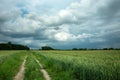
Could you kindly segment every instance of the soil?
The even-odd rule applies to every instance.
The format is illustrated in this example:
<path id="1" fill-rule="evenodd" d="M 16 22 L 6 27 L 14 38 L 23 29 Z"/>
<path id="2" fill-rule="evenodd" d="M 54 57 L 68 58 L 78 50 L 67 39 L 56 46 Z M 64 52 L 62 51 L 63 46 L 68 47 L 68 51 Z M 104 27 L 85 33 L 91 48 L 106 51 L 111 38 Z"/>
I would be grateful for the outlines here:
<path id="1" fill-rule="evenodd" d="M 24 58 L 24 60 L 19 71 L 15 77 L 14 76 L 14 80 L 23 80 L 24 79 L 25 67 L 26 60 L 27 56 Z"/>
<path id="2" fill-rule="evenodd" d="M 39 65 L 41 69 L 39 70 L 42 72 L 45 79 L 46 80 L 51 80 L 51 78 L 47 71 L 43 68 L 42 64 L 35 58 L 36 61 Z"/>

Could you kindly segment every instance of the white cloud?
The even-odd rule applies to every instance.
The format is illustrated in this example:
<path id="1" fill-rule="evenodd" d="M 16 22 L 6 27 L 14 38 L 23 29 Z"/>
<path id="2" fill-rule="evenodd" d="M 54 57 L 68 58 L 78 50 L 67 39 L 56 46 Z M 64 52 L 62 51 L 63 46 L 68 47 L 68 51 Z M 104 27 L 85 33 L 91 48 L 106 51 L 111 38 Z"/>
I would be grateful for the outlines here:
<path id="1" fill-rule="evenodd" d="M 63 32 L 55 34 L 55 36 L 54 36 L 56 40 L 61 41 L 66 41 L 70 38 L 70 34 Z"/>
<path id="2" fill-rule="evenodd" d="M 61 42 L 67 42 L 66 45 L 69 45 L 69 43 L 74 42 L 81 44 L 82 42 L 95 43 L 99 43 L 106 42 L 115 44 L 115 40 L 113 39 L 116 39 L 116 43 L 117 43 L 119 38 L 118 36 L 120 28 L 119 27 L 120 16 L 119 14 L 120 12 L 119 7 L 120 7 L 118 3 L 120 2 L 119 0 L 70 0 L 43 0 L 23 0 L 25 1 L 17 0 L 12 0 L 4 1 L 6 0 L 1 0 L 0 7 L 1 14 L 0 15 L 0 32 L 3 36 L 2 37 L 11 37 L 10 39 L 14 41 L 14 38 L 19 38 L 17 39 L 23 40 L 22 38 L 25 38 L 23 43 L 29 44 L 29 43 L 33 44 L 34 41 L 38 40 L 38 43 L 41 39 L 45 41 L 40 43 L 46 44 L 44 43 L 52 44 L 52 40 L 53 41 L 56 41 L 56 45 L 57 44 Z M 112 41 L 108 40 L 111 39 L 110 35 L 112 35 L 112 34 L 116 36 L 112 37 Z M 30 37 L 30 39 L 31 40 L 26 39 Z M 0 40 L 4 41 L 2 40 L 4 39 L 0 39 Z M 32 36 L 33 39 L 31 39 Z M 6 38 L 4 40 L 5 41 Z"/>
<path id="3" fill-rule="evenodd" d="M 93 36 L 92 34 L 84 33 L 80 35 L 78 35 L 78 38 L 82 39 L 89 38 Z"/>

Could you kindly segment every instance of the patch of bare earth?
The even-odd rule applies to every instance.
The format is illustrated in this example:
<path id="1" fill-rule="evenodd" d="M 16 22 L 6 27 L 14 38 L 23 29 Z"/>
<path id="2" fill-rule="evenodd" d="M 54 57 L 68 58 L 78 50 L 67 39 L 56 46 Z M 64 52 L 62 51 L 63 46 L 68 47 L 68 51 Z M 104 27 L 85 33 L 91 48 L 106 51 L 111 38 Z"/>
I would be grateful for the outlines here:
<path id="1" fill-rule="evenodd" d="M 19 71 L 15 77 L 14 76 L 14 80 L 23 80 L 24 79 L 25 67 L 26 60 L 27 56 L 24 58 L 24 60 Z"/>
<path id="2" fill-rule="evenodd" d="M 43 67 L 41 63 L 35 58 L 36 61 L 39 65 L 41 69 L 39 70 L 42 72 L 45 79 L 46 80 L 51 80 L 51 78 L 48 73 Z"/>

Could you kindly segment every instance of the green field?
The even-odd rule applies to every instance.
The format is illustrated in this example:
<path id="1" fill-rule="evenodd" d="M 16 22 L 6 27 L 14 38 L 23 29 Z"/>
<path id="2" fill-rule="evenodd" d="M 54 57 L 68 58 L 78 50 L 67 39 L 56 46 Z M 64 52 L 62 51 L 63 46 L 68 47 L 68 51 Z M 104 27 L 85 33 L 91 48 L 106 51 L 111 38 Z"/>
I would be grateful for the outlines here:
<path id="1" fill-rule="evenodd" d="M 120 80 L 120 50 L 95 50 L 91 51 L 0 51 L 0 80 L 13 80 L 15 75 L 17 74 L 23 61 L 26 55 L 27 57 L 25 67 L 24 80 L 45 80 L 41 71 L 39 70 L 41 69 L 39 65 L 37 63 L 34 58 L 38 59 L 41 64 L 42 64 L 44 68 L 49 74 L 51 78 L 51 80 Z"/>

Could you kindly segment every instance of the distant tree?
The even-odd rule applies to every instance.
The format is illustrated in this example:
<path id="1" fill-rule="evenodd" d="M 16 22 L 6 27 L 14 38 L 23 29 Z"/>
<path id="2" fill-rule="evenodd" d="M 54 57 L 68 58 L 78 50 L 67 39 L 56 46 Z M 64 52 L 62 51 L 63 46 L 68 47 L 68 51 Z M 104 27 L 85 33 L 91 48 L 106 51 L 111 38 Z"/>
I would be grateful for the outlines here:
<path id="1" fill-rule="evenodd" d="M 108 48 L 103 48 L 103 50 L 108 50 Z"/>
<path id="2" fill-rule="evenodd" d="M 87 49 L 90 50 L 101 50 L 96 48 L 90 48 L 92 49 Z"/>
<path id="3" fill-rule="evenodd" d="M 114 50 L 114 48 L 109 48 L 109 50 Z"/>
<path id="4" fill-rule="evenodd" d="M 9 45 L 13 44 L 11 43 L 13 42 L 8 42 Z"/>
<path id="5" fill-rule="evenodd" d="M 114 50 L 114 48 L 103 48 L 103 50 Z"/>
<path id="6" fill-rule="evenodd" d="M 87 50 L 87 48 L 79 48 L 79 50 Z"/>
<path id="7" fill-rule="evenodd" d="M 77 48 L 73 48 L 72 50 L 79 50 Z"/>
<path id="8" fill-rule="evenodd" d="M 120 48 L 116 48 L 113 50 L 120 50 Z"/>
<path id="9" fill-rule="evenodd" d="M 52 47 L 48 46 L 44 46 L 40 48 L 42 48 L 42 50 L 54 50 Z"/>
<path id="10" fill-rule="evenodd" d="M 17 44 L 13 44 L 10 42 L 6 43 L 0 43 L 0 50 L 29 50 L 29 47 L 23 45 Z"/>

